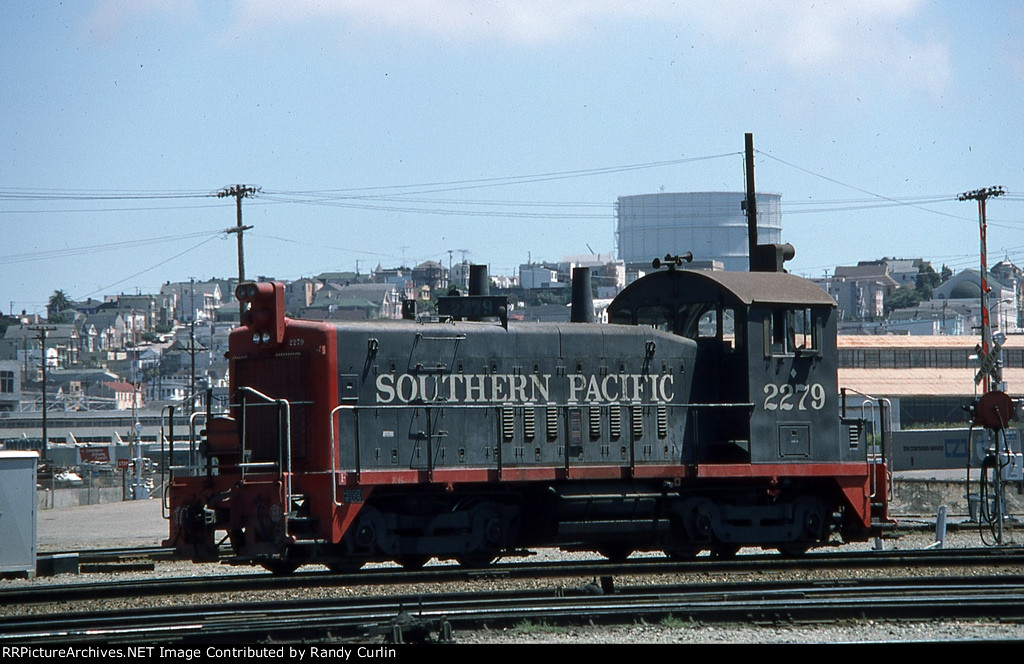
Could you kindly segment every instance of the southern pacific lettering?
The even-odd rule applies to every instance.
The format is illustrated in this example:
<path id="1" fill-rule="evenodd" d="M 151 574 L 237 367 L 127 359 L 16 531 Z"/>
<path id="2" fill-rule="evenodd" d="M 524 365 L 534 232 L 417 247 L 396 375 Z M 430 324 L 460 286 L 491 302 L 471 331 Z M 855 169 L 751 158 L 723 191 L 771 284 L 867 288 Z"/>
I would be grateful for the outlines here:
<path id="1" fill-rule="evenodd" d="M 564 394 L 566 403 L 604 404 L 615 403 L 672 403 L 674 375 L 612 374 L 602 376 L 574 374 L 567 376 L 508 374 L 472 374 L 432 375 L 395 374 L 385 373 L 376 378 L 376 403 L 385 405 L 399 403 L 444 402 L 452 404 L 500 404 L 533 405 L 552 403 L 552 384 L 561 385 L 555 394 Z"/>

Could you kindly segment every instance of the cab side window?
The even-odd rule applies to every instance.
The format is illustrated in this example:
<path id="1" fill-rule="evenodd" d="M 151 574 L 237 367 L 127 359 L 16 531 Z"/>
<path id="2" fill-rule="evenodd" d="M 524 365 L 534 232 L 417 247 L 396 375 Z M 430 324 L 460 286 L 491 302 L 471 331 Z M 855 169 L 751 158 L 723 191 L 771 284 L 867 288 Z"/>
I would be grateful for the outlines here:
<path id="1" fill-rule="evenodd" d="M 738 350 L 741 345 L 739 333 L 739 310 L 732 307 L 723 307 L 713 303 L 702 303 L 681 307 L 677 318 L 679 322 L 676 333 L 696 340 L 705 339 L 718 341 L 724 350 L 731 351 Z"/>
<path id="2" fill-rule="evenodd" d="M 636 311 L 636 325 L 647 326 L 666 331 L 672 331 L 673 325 L 674 313 L 670 307 L 662 305 L 640 306 Z"/>
<path id="3" fill-rule="evenodd" d="M 766 356 L 799 355 L 804 354 L 808 355 L 819 353 L 821 349 L 821 332 L 822 322 L 820 313 L 811 308 L 778 308 L 771 311 L 764 324 Z"/>

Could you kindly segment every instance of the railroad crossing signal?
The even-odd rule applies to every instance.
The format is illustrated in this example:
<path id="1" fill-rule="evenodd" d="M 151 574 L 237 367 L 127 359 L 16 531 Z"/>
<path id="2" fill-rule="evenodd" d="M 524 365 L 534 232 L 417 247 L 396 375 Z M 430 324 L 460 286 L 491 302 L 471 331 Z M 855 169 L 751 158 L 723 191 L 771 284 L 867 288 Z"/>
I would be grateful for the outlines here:
<path id="1" fill-rule="evenodd" d="M 1001 382 L 1002 378 L 999 363 L 999 353 L 1002 346 L 998 343 L 994 343 L 990 351 L 986 353 L 982 350 L 980 346 L 976 348 L 980 367 L 975 377 L 975 384 L 981 384 L 987 377 L 996 383 Z"/>

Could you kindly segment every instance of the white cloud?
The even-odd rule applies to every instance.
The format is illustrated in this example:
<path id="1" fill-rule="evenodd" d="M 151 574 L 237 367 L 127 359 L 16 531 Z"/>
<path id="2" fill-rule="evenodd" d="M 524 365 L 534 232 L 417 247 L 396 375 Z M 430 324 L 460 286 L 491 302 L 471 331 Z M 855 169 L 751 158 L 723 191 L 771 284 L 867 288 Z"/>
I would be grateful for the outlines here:
<path id="1" fill-rule="evenodd" d="M 240 29 L 283 23 L 300 23 L 312 20 L 340 20 L 365 30 L 380 31 L 400 30 L 409 33 L 421 33 L 445 40 L 484 42 L 498 41 L 515 44 L 541 43 L 572 38 L 585 30 L 588 24 L 614 16 L 630 16 L 649 14 L 643 3 L 638 3 L 639 8 L 613 0 L 339 0 L 330 1 L 295 0 L 285 3 L 274 0 L 239 0 L 237 15 Z"/>
<path id="2" fill-rule="evenodd" d="M 944 91 L 952 76 L 950 48 L 946 40 L 930 34 L 924 25 L 923 3 L 919 0 L 859 0 L 855 2 L 808 0 L 802 2 L 751 0 L 741 3 L 718 3 L 713 1 L 697 0 L 689 4 L 700 16 L 710 38 L 744 50 L 751 67 L 777 71 L 779 67 L 793 75 L 809 78 L 867 78 L 938 95 Z"/>
<path id="3" fill-rule="evenodd" d="M 198 14 L 196 0 L 99 0 L 87 18 L 83 27 L 86 32 L 95 38 L 108 39 L 116 39 L 137 20 L 157 18 L 172 18 L 178 21 L 188 20 L 193 22 Z"/>
<path id="4" fill-rule="evenodd" d="M 602 39 L 614 38 L 618 28 L 636 30 L 639 23 L 654 22 L 679 28 L 681 39 L 688 39 L 698 47 L 717 47 L 739 56 L 751 69 L 811 78 L 855 76 L 888 81 L 894 86 L 941 95 L 951 79 L 951 58 L 946 40 L 927 32 L 924 0 L 646 0 L 640 3 L 617 0 L 288 0 L 235 0 L 233 8 L 216 14 L 231 17 L 230 36 L 250 36 L 313 23 L 338 29 L 339 41 L 353 34 L 423 36 L 451 44 L 501 44 L 529 48 L 598 36 Z M 90 22 L 94 28 L 109 34 L 135 19 L 161 14 L 196 17 L 195 0 L 100 0 Z"/>

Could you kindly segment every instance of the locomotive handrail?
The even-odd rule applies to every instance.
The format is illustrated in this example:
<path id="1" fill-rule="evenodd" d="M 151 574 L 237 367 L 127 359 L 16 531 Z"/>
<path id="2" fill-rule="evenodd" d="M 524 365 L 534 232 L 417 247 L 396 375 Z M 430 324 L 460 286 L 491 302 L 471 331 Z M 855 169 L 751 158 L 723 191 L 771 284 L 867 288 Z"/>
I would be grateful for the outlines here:
<path id="1" fill-rule="evenodd" d="M 206 418 L 206 414 L 202 411 L 198 411 L 188 416 L 188 463 L 184 466 L 188 468 L 188 474 L 193 474 L 195 469 L 199 467 L 199 455 L 196 444 L 196 421 L 200 418 Z M 174 449 L 174 441 L 171 441 L 171 450 L 172 456 Z"/>
<path id="2" fill-rule="evenodd" d="M 492 402 L 481 404 L 468 403 L 457 401 L 433 400 L 423 400 L 400 404 L 342 404 L 332 410 L 332 414 L 341 407 L 366 410 L 379 410 L 433 407 L 476 409 L 492 409 L 510 405 L 516 407 L 540 407 L 549 406 L 560 407 L 605 406 L 617 405 L 622 406 L 660 406 L 680 408 L 753 408 L 758 405 L 752 402 L 712 403 L 658 403 L 638 401 L 578 402 L 515 403 L 511 402 L 506 403 Z"/>
<path id="3" fill-rule="evenodd" d="M 400 404 L 376 404 L 364 405 L 348 403 L 339 404 L 330 411 L 328 418 L 330 450 L 331 498 L 334 505 L 340 507 L 344 505 L 337 500 L 337 487 L 340 470 L 337 450 L 338 440 L 336 433 L 335 420 L 338 413 L 344 409 L 353 413 L 353 433 L 354 469 L 352 473 L 358 482 L 361 472 L 361 457 L 359 429 L 359 411 L 364 410 L 396 410 L 425 409 L 429 418 L 431 408 L 446 408 L 470 410 L 499 410 L 506 406 L 523 407 L 545 407 L 552 406 L 560 410 L 585 406 L 659 406 L 688 409 L 721 408 L 755 408 L 757 404 L 746 402 L 724 403 L 657 403 L 634 401 L 603 402 L 598 404 L 573 402 L 533 404 L 499 403 L 476 404 L 460 402 L 425 400 Z M 428 431 L 422 434 L 422 439 L 427 441 L 427 482 L 431 481 L 435 469 L 432 445 L 435 439 L 447 436 L 446 432 L 433 433 L 428 422 Z M 495 461 L 497 475 L 501 477 L 503 466 L 503 447 L 498 444 Z M 630 468 L 635 471 L 635 439 L 630 431 Z M 562 462 L 567 473 L 573 463 L 566 444 Z M 500 412 L 496 422 L 500 428 Z M 569 417 L 566 411 L 562 417 Z M 500 429 L 496 434 L 501 437 Z"/>
<path id="4" fill-rule="evenodd" d="M 160 439 L 161 475 L 161 483 L 166 484 L 172 478 L 164 479 L 164 466 L 169 470 L 187 470 L 190 475 L 199 467 L 199 457 L 197 453 L 194 420 L 195 416 L 205 416 L 208 420 L 212 415 L 212 388 L 203 388 L 206 395 L 206 411 L 193 411 L 189 418 L 189 459 L 186 465 L 172 466 L 169 460 L 165 459 L 165 455 L 169 454 L 170 460 L 173 460 L 175 438 L 174 433 L 174 413 L 177 408 L 184 408 L 185 404 L 190 402 L 194 404 L 196 397 L 202 393 L 199 389 L 192 391 L 185 396 L 171 404 L 161 409 Z M 169 450 L 165 451 L 163 444 L 165 440 L 170 440 Z M 165 433 L 165 422 L 169 423 L 167 429 L 168 433 Z M 166 512 L 163 517 L 168 518 Z"/>
<path id="5" fill-rule="evenodd" d="M 189 459 L 186 465 L 172 465 L 174 449 L 174 445 L 176 438 L 174 434 L 174 412 L 177 406 L 173 405 L 167 405 L 161 411 L 160 436 L 161 483 L 164 483 L 164 467 L 168 470 L 193 470 L 198 467 L 195 449 L 194 421 L 191 419 L 197 416 L 203 416 L 207 414 L 199 411 L 190 416 L 189 426 L 190 430 L 189 439 Z M 165 449 L 164 444 L 169 441 L 168 449 Z"/>
<path id="6" fill-rule="evenodd" d="M 891 432 L 891 421 L 886 427 L 886 418 L 891 417 L 892 405 L 890 399 L 872 396 L 852 388 L 844 388 L 842 390 L 842 411 L 845 415 L 847 393 L 851 393 L 864 399 L 860 405 L 862 421 L 870 421 L 874 426 L 876 403 L 878 410 L 878 422 L 880 433 L 878 446 L 881 452 L 874 453 L 870 452 L 870 448 L 875 446 L 869 444 L 865 446 L 865 461 L 872 465 L 877 465 L 880 461 L 886 464 L 886 472 L 891 475 L 892 463 L 891 455 L 892 451 L 891 446 L 887 444 L 887 432 Z M 870 498 L 877 497 L 877 481 L 874 473 L 870 473 Z M 893 482 L 887 481 L 887 499 L 894 500 Z M 870 409 L 871 417 L 868 418 L 866 409 Z"/>
<path id="7" fill-rule="evenodd" d="M 291 414 L 291 403 L 286 399 L 273 398 L 248 386 L 241 386 L 235 391 L 242 396 L 239 406 L 242 411 L 240 419 L 242 430 L 240 438 L 242 447 L 241 452 L 241 458 L 245 460 L 245 445 L 246 441 L 245 432 L 245 410 L 247 406 L 244 395 L 250 393 L 263 400 L 276 405 L 279 409 L 283 408 L 284 414 L 284 431 L 278 430 L 279 453 L 278 458 L 285 467 L 278 467 L 279 480 L 283 479 L 286 505 L 290 508 L 292 491 L 292 477 Z M 244 462 L 239 464 L 243 472 L 243 479 L 246 466 L 250 466 L 253 462 Z M 261 404 L 251 404 L 257 407 Z M 287 509 L 285 517 L 287 520 Z"/>
<path id="8" fill-rule="evenodd" d="M 170 408 L 170 416 L 172 424 L 172 437 L 173 435 L 173 406 L 165 406 L 161 411 L 160 438 L 160 465 L 161 501 L 161 516 L 165 519 L 169 518 L 169 509 L 167 492 L 164 477 L 165 470 L 170 465 L 165 457 L 164 444 L 165 440 L 164 427 L 164 413 Z M 171 457 L 173 460 L 173 436 L 171 442 Z"/>
<path id="9" fill-rule="evenodd" d="M 428 335 L 421 333 L 417 333 L 416 336 L 425 340 L 454 340 L 461 341 L 466 339 L 467 335 L 464 333 L 460 333 L 448 335 Z"/>
<path id="10" fill-rule="evenodd" d="M 279 464 L 275 462 L 272 461 L 268 462 L 245 462 L 237 464 L 236 467 L 241 468 L 278 468 Z"/>
<path id="11" fill-rule="evenodd" d="M 229 407 L 241 407 L 244 405 L 248 407 L 260 407 L 277 405 L 277 401 L 287 401 L 287 400 L 270 399 L 269 403 L 245 403 L 241 402 L 235 403 L 228 403 Z M 307 400 L 303 401 L 288 401 L 288 403 L 293 406 L 306 405 L 314 405 L 316 402 L 312 400 Z"/>
<path id="12" fill-rule="evenodd" d="M 331 471 L 331 490 L 332 502 L 334 506 L 339 507 L 343 505 L 337 501 L 337 481 L 338 465 L 336 462 L 336 442 L 334 422 L 334 418 L 336 413 L 343 409 L 351 409 L 356 412 L 357 406 L 350 404 L 340 404 L 331 410 L 329 417 L 330 447 Z M 358 477 L 360 465 L 359 443 L 358 430 L 358 417 L 357 412 L 354 418 L 355 428 L 355 448 L 356 472 Z"/>

